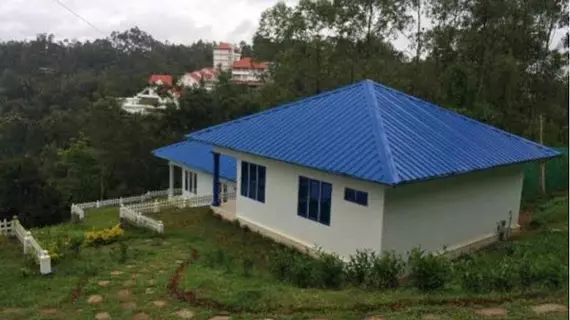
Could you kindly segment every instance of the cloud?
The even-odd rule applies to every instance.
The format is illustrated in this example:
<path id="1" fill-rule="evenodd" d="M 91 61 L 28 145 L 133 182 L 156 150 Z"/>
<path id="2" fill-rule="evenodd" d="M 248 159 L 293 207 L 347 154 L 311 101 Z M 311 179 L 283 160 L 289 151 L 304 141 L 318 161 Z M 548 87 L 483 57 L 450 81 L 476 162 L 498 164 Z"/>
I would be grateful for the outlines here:
<path id="1" fill-rule="evenodd" d="M 38 33 L 52 33 L 58 39 L 71 39 L 86 40 L 107 36 L 114 31 L 122 31 L 135 26 L 149 33 L 156 39 L 188 44 L 201 39 L 213 41 L 223 41 L 238 42 L 242 40 L 250 41 L 257 26 L 261 12 L 275 4 L 279 0 L 171 0 L 167 1 L 145 0 L 99 0 L 95 1 L 77 0 L 59 0 L 66 6 L 87 20 L 104 34 L 99 32 L 58 4 L 56 0 L 0 0 L 2 4 L 0 8 L 0 40 L 5 41 L 9 40 L 34 39 Z"/>

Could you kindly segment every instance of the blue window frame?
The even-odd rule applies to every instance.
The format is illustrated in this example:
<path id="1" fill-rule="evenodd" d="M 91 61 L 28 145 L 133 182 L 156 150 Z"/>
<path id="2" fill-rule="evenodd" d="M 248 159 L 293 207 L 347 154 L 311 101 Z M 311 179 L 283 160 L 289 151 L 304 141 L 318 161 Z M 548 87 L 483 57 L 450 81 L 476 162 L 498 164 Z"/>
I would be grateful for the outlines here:
<path id="1" fill-rule="evenodd" d="M 241 176 L 240 193 L 241 195 L 263 203 L 265 202 L 265 189 L 266 167 L 243 161 L 241 163 Z"/>
<path id="2" fill-rule="evenodd" d="M 344 197 L 346 201 L 354 202 L 354 203 L 366 206 L 368 205 L 368 193 L 366 192 L 356 190 L 349 188 L 345 188 L 345 193 Z"/>
<path id="3" fill-rule="evenodd" d="M 331 204 L 332 194 L 332 185 L 329 183 L 307 178 L 301 176 L 299 177 L 298 200 L 298 215 L 305 218 L 319 222 L 326 225 L 330 225 Z"/>

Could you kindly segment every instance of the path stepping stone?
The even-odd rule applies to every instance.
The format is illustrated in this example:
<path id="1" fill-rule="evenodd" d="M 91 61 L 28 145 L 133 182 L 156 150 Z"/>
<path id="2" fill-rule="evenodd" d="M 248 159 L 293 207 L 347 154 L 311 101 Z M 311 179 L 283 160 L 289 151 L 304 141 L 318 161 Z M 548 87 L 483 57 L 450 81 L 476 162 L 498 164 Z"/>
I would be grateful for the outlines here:
<path id="1" fill-rule="evenodd" d="M 153 305 L 159 308 L 161 308 L 167 305 L 167 302 L 163 300 L 155 300 L 157 301 L 153 301 Z"/>
<path id="2" fill-rule="evenodd" d="M 181 264 L 185 261 L 181 260 L 176 260 L 175 262 L 178 264 Z"/>
<path id="3" fill-rule="evenodd" d="M 20 308 L 6 308 L 8 309 L 4 309 L 3 312 L 4 314 L 8 314 L 17 313 L 21 312 L 23 310 Z"/>
<path id="4" fill-rule="evenodd" d="M 502 317 L 507 315 L 507 313 L 506 309 L 502 308 L 484 308 L 475 311 L 476 314 L 481 316 L 492 317 Z"/>
<path id="5" fill-rule="evenodd" d="M 365 320 L 383 320 L 385 319 L 379 316 L 368 316 L 370 317 L 366 317 Z"/>
<path id="6" fill-rule="evenodd" d="M 93 295 L 89 296 L 88 300 L 86 301 L 90 304 L 94 304 L 101 303 L 103 300 L 103 296 L 99 295 L 95 294 L 97 295 Z"/>
<path id="7" fill-rule="evenodd" d="M 126 268 L 131 269 L 135 267 L 134 265 L 127 265 Z"/>
<path id="8" fill-rule="evenodd" d="M 126 301 L 131 299 L 131 294 L 130 290 L 126 289 L 122 290 L 121 289 L 118 293 L 119 300 L 122 301 Z"/>
<path id="9" fill-rule="evenodd" d="M 127 280 L 123 282 L 123 287 L 131 287 L 135 285 L 135 282 L 132 280 Z"/>
<path id="10" fill-rule="evenodd" d="M 44 316 L 49 315 L 53 315 L 58 313 L 59 311 L 58 309 L 54 308 L 45 308 L 47 309 L 42 309 L 40 310 L 40 314 Z"/>
<path id="11" fill-rule="evenodd" d="M 110 281 L 106 280 L 102 280 L 104 281 L 100 281 L 99 280 L 98 285 L 102 287 L 107 287 L 109 285 Z"/>
<path id="12" fill-rule="evenodd" d="M 557 312 L 555 313 L 568 312 L 569 310 L 570 309 L 566 306 L 558 304 L 554 304 L 548 303 L 550 304 L 543 304 L 532 307 L 532 310 L 537 314 L 552 313 Z"/>
<path id="13" fill-rule="evenodd" d="M 160 274 L 164 274 L 166 272 L 163 270 L 158 270 L 159 275 Z"/>
<path id="14" fill-rule="evenodd" d="M 186 319 L 190 319 L 194 316 L 194 312 L 191 311 L 186 309 L 183 309 L 173 313 L 175 315 L 179 317 L 179 318 Z"/>
<path id="15" fill-rule="evenodd" d="M 120 305 L 122 305 L 123 309 L 130 310 L 135 309 L 137 306 L 138 305 L 134 302 L 124 302 Z"/>
<path id="16" fill-rule="evenodd" d="M 107 320 L 111 319 L 111 318 L 108 312 L 100 312 L 95 315 L 95 319 L 98 320 Z"/>
<path id="17" fill-rule="evenodd" d="M 118 270 L 116 270 L 109 273 L 113 276 L 118 276 L 122 274 L 123 274 L 123 272 Z"/>
<path id="18" fill-rule="evenodd" d="M 150 279 L 149 281 L 148 279 L 148 284 L 151 285 L 155 285 L 156 284 L 156 280 L 154 279 Z"/>
<path id="19" fill-rule="evenodd" d="M 229 316 L 215 316 L 209 319 L 210 320 L 229 320 L 232 318 Z"/>
<path id="20" fill-rule="evenodd" d="M 152 288 L 146 288 L 145 293 L 148 294 L 152 294 L 154 293 L 154 289 Z"/>
<path id="21" fill-rule="evenodd" d="M 138 313 L 133 316 L 133 320 L 148 320 L 150 319 L 149 315 L 143 312 L 139 312 L 141 313 Z"/>

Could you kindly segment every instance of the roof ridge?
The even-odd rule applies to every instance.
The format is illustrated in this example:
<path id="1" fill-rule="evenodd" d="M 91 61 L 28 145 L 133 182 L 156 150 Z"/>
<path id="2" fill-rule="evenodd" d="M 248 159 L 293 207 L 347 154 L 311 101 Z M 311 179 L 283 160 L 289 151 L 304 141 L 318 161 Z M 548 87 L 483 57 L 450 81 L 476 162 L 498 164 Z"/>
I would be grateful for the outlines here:
<path id="1" fill-rule="evenodd" d="M 375 139 L 378 155 L 383 158 L 384 158 L 390 179 L 392 184 L 397 184 L 399 181 L 394 163 L 390 146 L 384 129 L 383 120 L 384 122 L 376 96 L 374 88 L 375 81 L 370 80 L 366 80 L 362 83 L 366 91 L 367 107 L 371 117 L 373 128 L 374 126 L 373 134 L 375 135 Z M 378 142 L 382 141 L 382 147 Z"/>
<path id="2" fill-rule="evenodd" d="M 497 132 L 502 134 L 510 138 L 515 138 L 529 144 L 544 150 L 553 151 L 560 154 L 560 152 L 523 137 L 522 136 L 518 136 L 501 129 L 488 124 L 482 121 L 475 120 L 455 111 L 435 104 L 431 102 L 408 94 L 402 91 L 389 87 L 377 82 L 373 82 L 377 85 L 381 87 L 386 90 L 391 91 L 406 98 L 428 104 L 429 106 L 458 117 L 468 122 L 480 125 Z"/>
<path id="3" fill-rule="evenodd" d="M 185 137 L 193 140 L 192 136 L 198 134 L 205 133 L 218 128 L 238 123 L 268 114 L 272 112 L 276 112 L 290 108 L 302 103 L 322 98 L 332 94 L 335 94 L 356 87 L 369 80 L 364 80 L 342 87 L 338 88 L 315 95 L 303 98 L 290 102 L 282 104 L 272 108 L 227 122 L 216 125 L 191 133 L 185 135 Z"/>

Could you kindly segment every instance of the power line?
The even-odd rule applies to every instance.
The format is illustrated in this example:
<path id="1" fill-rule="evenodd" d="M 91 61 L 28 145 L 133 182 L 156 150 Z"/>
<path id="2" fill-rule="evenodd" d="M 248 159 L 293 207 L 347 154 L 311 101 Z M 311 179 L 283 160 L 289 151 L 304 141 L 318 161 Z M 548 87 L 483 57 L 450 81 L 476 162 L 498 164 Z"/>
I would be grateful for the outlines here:
<path id="1" fill-rule="evenodd" d="M 84 18 L 69 7 L 59 0 L 52 0 L 72 14 L 84 22 L 92 28 L 101 34 L 105 36 L 106 36 L 106 34 L 89 21 L 88 20 Z"/>

